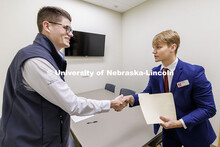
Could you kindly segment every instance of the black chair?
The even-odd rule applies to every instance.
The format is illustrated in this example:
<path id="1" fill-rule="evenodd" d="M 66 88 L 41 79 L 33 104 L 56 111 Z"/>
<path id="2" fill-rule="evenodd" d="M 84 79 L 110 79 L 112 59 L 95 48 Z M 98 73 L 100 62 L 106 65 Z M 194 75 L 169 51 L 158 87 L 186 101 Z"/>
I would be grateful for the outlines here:
<path id="1" fill-rule="evenodd" d="M 105 89 L 114 93 L 115 91 L 115 85 L 108 83 L 106 83 L 105 88 Z"/>
<path id="2" fill-rule="evenodd" d="M 136 92 L 130 89 L 125 88 L 121 88 L 120 93 L 119 95 L 123 94 L 125 96 L 130 95 L 134 95 Z"/>
<path id="3" fill-rule="evenodd" d="M 160 133 L 153 138 L 144 145 L 141 147 L 162 147 L 162 132 Z"/>

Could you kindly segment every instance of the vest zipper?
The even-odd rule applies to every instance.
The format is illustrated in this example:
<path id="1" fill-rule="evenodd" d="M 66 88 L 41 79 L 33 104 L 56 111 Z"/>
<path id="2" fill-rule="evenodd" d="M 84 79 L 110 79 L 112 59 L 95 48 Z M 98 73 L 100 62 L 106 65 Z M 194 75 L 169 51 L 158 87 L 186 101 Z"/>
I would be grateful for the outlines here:
<path id="1" fill-rule="evenodd" d="M 63 136 L 62 134 L 63 130 L 62 132 L 63 128 L 63 117 L 64 116 L 60 115 L 60 132 L 61 144 L 63 141 Z"/>

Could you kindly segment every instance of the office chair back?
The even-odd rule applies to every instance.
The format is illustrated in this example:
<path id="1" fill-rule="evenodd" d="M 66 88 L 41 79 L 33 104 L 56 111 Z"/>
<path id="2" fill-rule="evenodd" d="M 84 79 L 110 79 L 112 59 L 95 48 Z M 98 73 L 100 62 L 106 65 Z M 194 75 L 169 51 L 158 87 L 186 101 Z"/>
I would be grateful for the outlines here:
<path id="1" fill-rule="evenodd" d="M 114 93 L 115 91 L 115 85 L 108 83 L 106 83 L 105 88 L 105 89 L 110 91 Z"/>
<path id="2" fill-rule="evenodd" d="M 125 88 L 121 88 L 120 92 L 120 96 L 122 94 L 125 96 L 130 95 L 134 95 L 136 92 L 130 89 Z"/>

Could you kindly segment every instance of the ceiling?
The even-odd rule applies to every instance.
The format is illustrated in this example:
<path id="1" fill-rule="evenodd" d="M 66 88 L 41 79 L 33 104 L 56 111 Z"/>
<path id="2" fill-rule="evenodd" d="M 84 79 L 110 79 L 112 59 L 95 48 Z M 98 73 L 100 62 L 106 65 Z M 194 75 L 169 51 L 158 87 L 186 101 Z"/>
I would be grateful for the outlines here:
<path id="1" fill-rule="evenodd" d="M 83 1 L 96 5 L 106 8 L 122 13 L 136 6 L 137 6 L 142 3 L 148 0 L 83 0 Z"/>

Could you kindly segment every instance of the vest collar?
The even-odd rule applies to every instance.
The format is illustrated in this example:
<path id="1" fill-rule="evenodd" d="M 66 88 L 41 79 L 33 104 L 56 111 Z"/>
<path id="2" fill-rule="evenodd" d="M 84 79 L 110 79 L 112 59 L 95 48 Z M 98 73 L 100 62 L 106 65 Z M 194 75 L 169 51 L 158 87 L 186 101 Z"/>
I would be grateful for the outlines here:
<path id="1" fill-rule="evenodd" d="M 58 67 L 61 71 L 65 71 L 66 69 L 66 61 L 58 52 L 55 46 L 49 38 L 44 35 L 40 33 L 39 32 L 34 41 L 34 44 L 37 44 L 41 46 L 47 50 L 48 50 L 51 55 L 55 61 Z"/>

